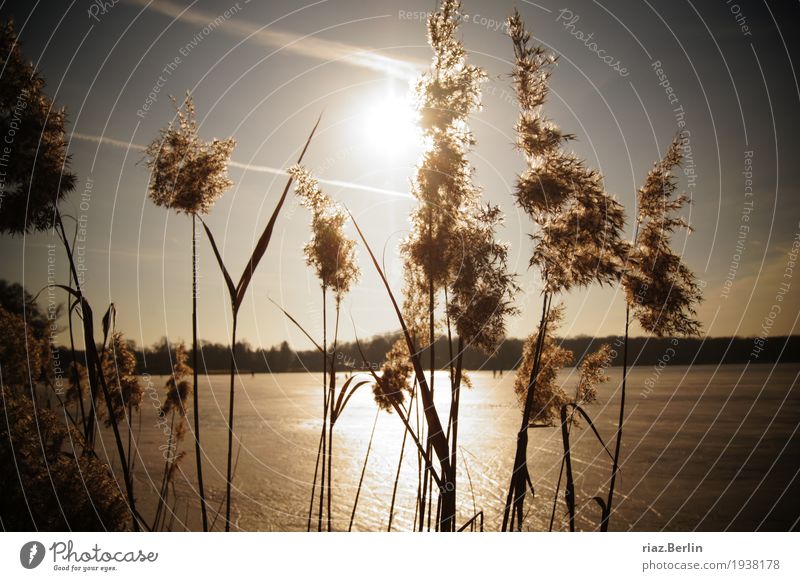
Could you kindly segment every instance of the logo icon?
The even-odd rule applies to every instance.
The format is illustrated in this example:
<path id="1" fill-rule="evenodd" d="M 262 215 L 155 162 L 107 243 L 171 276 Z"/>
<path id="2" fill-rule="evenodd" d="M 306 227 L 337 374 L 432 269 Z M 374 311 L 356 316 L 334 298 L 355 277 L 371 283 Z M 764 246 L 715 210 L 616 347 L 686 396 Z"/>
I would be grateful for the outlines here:
<path id="1" fill-rule="evenodd" d="M 27 569 L 33 569 L 40 565 L 45 556 L 45 548 L 42 543 L 35 541 L 24 543 L 20 551 L 20 561 L 23 567 Z"/>

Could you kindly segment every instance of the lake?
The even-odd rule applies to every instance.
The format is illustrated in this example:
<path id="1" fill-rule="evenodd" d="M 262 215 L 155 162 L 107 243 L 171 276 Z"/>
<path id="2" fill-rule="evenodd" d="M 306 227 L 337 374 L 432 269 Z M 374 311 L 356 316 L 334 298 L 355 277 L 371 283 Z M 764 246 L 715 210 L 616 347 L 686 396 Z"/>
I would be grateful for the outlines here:
<path id="1" fill-rule="evenodd" d="M 800 512 L 800 458 L 798 365 L 728 366 L 633 368 L 629 376 L 629 402 L 612 530 L 787 530 L 798 527 Z M 274 531 L 305 531 L 321 422 L 321 375 L 308 373 L 241 375 L 237 380 L 235 430 L 238 459 L 235 476 L 235 526 L 245 530 Z M 495 378 L 491 372 L 470 372 L 474 387 L 462 391 L 459 435 L 461 452 L 458 461 L 459 525 L 482 509 L 487 530 L 499 530 L 521 414 L 513 393 L 514 372 Z M 356 393 L 334 430 L 333 528 L 346 531 L 376 409 L 369 386 Z M 403 434 L 403 424 L 395 414 L 380 412 L 353 530 L 385 530 Z M 227 435 L 228 377 L 223 375 L 201 376 L 201 435 L 204 451 L 204 475 L 211 506 L 216 510 L 224 499 Z M 526 503 L 528 530 L 547 530 L 563 452 L 559 428 L 538 428 L 530 431 L 529 460 L 536 497 Z M 572 433 L 579 530 L 596 530 L 600 510 L 590 498 L 606 494 L 611 462 L 585 425 Z M 161 479 L 163 460 L 159 446 L 166 443 L 146 392 L 142 410 L 135 492 L 148 515 Z M 176 484 L 178 498 L 173 529 L 200 529 L 192 436 L 188 433 L 180 448 L 186 452 Z M 417 480 L 417 457 L 409 438 L 400 478 L 393 530 L 407 531 L 413 527 Z M 610 369 L 611 382 L 600 387 L 598 402 L 588 408 L 603 438 L 612 446 L 617 414 L 620 368 Z M 446 418 L 447 373 L 436 374 L 439 414 Z M 164 377 L 143 378 L 145 387 L 163 395 Z M 566 529 L 563 495 L 556 511 L 555 529 Z M 576 370 L 566 369 L 561 374 L 568 391 L 575 386 Z"/>

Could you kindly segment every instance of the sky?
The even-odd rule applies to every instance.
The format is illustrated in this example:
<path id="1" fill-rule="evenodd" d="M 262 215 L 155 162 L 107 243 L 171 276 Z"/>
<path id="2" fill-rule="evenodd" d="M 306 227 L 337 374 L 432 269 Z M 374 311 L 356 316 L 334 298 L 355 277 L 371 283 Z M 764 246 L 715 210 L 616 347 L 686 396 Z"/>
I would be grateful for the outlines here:
<path id="1" fill-rule="evenodd" d="M 1 2 L 2 18 L 12 17 L 26 53 L 47 81 L 47 93 L 68 112 L 69 154 L 79 183 L 61 210 L 77 218 L 85 230 L 85 291 L 96 312 L 115 302 L 118 328 L 139 344 L 191 339 L 191 220 L 149 202 L 142 148 L 175 116 L 169 95 L 193 94 L 203 139 L 235 137 L 230 175 L 235 185 L 223 195 L 206 219 L 236 280 L 285 186 L 282 171 L 292 164 L 319 114 L 323 119 L 305 161 L 325 190 L 354 214 L 373 248 L 383 255 L 391 285 L 400 293 L 403 278 L 397 246 L 408 232 L 408 212 L 415 206 L 408 187 L 420 152 L 408 106 L 414 79 L 427 68 L 432 54 L 426 42 L 425 17 L 436 2 L 322 0 L 317 2 L 202 0 L 36 1 Z M 798 53 L 798 2 L 570 1 L 517 2 L 464 0 L 460 33 L 472 62 L 487 71 L 481 109 L 470 121 L 478 143 L 469 156 L 485 200 L 500 205 L 506 220 L 498 236 L 510 244 L 510 261 L 523 289 L 516 301 L 521 313 L 508 322 L 508 335 L 522 337 L 533 331 L 541 301 L 539 282 L 529 267 L 532 225 L 512 199 L 513 184 L 525 161 L 515 147 L 513 127 L 518 112 L 511 87 L 512 47 L 503 24 L 516 5 L 538 43 L 559 56 L 545 113 L 577 140 L 569 146 L 604 176 L 605 187 L 633 214 L 636 189 L 683 124 L 686 161 L 679 185 L 693 200 L 686 213 L 695 232 L 675 237 L 675 247 L 703 284 L 705 299 L 697 311 L 706 336 L 794 334 L 800 302 L 800 274 L 793 279 L 800 226 L 798 113 L 800 105 L 796 60 Z M 279 218 L 273 239 L 240 311 L 238 336 L 257 347 L 269 347 L 285 340 L 298 349 L 311 345 L 269 300 L 277 302 L 316 335 L 322 330 L 321 291 L 313 272 L 305 265 L 302 248 L 309 235 L 309 215 L 292 197 Z M 340 337 L 367 337 L 399 328 L 388 298 L 362 247 L 360 251 L 361 282 L 344 301 Z M 609 335 L 623 332 L 624 304 L 620 288 L 589 288 L 562 296 L 567 309 L 562 335 Z M 0 278 L 20 282 L 33 293 L 47 284 L 48 245 L 56 242 L 49 233 L 1 239 Z M 231 321 L 226 291 L 207 240 L 200 240 L 199 335 L 208 341 L 227 342 Z M 66 261 L 56 253 L 57 273 L 66 280 Z"/>

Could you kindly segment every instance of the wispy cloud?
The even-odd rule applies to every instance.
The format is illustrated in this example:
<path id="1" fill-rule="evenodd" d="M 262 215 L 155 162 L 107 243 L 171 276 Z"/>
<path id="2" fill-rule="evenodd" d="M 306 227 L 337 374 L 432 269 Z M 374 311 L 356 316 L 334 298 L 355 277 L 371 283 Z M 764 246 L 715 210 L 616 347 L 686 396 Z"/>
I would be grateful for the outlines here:
<path id="1" fill-rule="evenodd" d="M 146 147 L 132 142 L 128 142 L 104 136 L 98 136 L 89 134 L 85 134 L 77 132 L 73 132 L 70 138 L 82 141 L 95 143 L 124 149 L 128 149 L 140 151 L 144 151 Z"/>
<path id="2" fill-rule="evenodd" d="M 227 18 L 222 14 L 210 12 L 195 8 L 193 4 L 188 7 L 179 5 L 169 0 L 125 0 L 130 4 L 141 6 L 152 12 L 158 13 L 191 25 L 203 28 L 213 26 L 221 32 L 274 49 L 274 52 L 287 52 L 324 61 L 335 61 L 361 68 L 377 71 L 390 76 L 406 80 L 415 79 L 425 64 L 388 57 L 377 53 L 374 49 L 352 45 L 341 42 L 326 40 L 314 35 L 302 35 L 277 29 L 271 26 L 260 26 L 233 16 Z M 352 21 L 356 22 L 386 18 L 392 15 L 380 15 Z"/>
<path id="3" fill-rule="evenodd" d="M 408 198 L 412 197 L 409 193 L 370 186 L 346 181 L 318 178 L 319 183 L 334 187 L 395 197 Z M 107 137 L 75 132 L 70 137 L 77 140 L 123 149 L 139 151 L 143 151 L 147 148 L 140 144 Z M 285 169 L 262 165 L 243 163 L 235 161 L 229 161 L 229 167 L 252 172 L 283 176 L 288 175 Z"/>

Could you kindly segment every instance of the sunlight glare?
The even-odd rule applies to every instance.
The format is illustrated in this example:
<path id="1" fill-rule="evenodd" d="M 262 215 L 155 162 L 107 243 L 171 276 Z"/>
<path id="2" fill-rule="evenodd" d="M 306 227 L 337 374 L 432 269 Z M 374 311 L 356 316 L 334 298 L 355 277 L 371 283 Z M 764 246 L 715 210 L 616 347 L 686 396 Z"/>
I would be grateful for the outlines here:
<path id="1" fill-rule="evenodd" d="M 417 114 L 409 96 L 386 95 L 376 102 L 369 108 L 364 117 L 364 134 L 370 148 L 389 156 L 394 156 L 419 147 L 421 136 L 417 123 Z"/>

